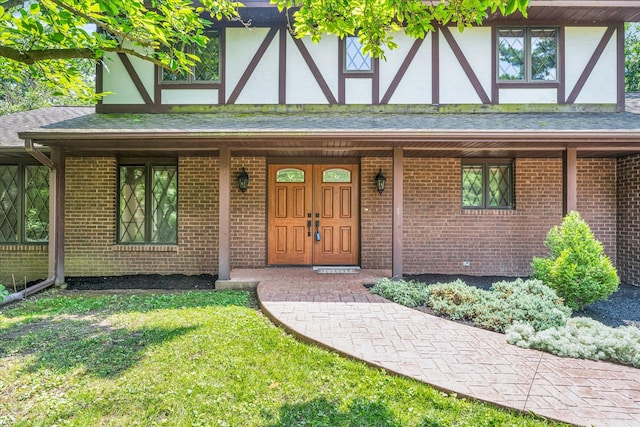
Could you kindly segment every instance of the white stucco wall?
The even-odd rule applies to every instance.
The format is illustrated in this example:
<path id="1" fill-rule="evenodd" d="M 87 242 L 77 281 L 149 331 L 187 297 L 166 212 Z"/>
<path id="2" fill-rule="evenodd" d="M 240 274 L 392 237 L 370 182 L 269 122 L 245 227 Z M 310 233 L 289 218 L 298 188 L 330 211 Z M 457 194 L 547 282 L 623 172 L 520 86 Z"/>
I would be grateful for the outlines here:
<path id="1" fill-rule="evenodd" d="M 431 62 L 431 35 L 428 34 L 389 101 L 390 104 L 430 104 L 432 99 L 431 88 L 432 75 Z M 413 45 L 415 40 L 401 32 L 393 37 L 399 48 L 386 52 L 386 61 L 380 59 L 380 98 L 384 97 L 392 82 Z"/>
<path id="2" fill-rule="evenodd" d="M 481 103 L 481 99 L 457 59 L 443 34 L 439 34 L 440 65 L 440 104 L 476 104 Z M 451 32 L 458 45 L 472 67 L 486 93 L 490 96 L 491 90 L 491 44 L 491 28 L 475 28 L 467 29 L 461 33 L 452 28 Z"/>
<path id="3" fill-rule="evenodd" d="M 617 77 L 616 73 L 617 49 L 617 43 L 616 34 L 614 33 L 576 100 L 576 103 L 617 103 Z M 571 93 L 586 66 L 596 49 L 606 31 L 606 28 L 574 27 L 567 27 L 565 30 L 567 71 L 565 92 L 567 96 Z"/>
<path id="4" fill-rule="evenodd" d="M 501 88 L 499 91 L 499 98 L 500 104 L 553 104 L 557 103 L 557 89 L 553 88 L 542 88 L 538 89 L 534 88 Z"/>
<path id="5" fill-rule="evenodd" d="M 162 104 L 189 105 L 203 105 L 218 104 L 218 89 L 200 89 L 196 90 L 188 89 L 163 89 L 161 92 Z"/>
<path id="6" fill-rule="evenodd" d="M 328 101 L 292 38 L 288 34 L 287 41 L 287 63 L 286 67 L 287 77 L 286 96 L 288 104 L 327 104 Z M 327 37 L 319 44 L 313 44 L 308 38 L 301 40 L 309 52 L 322 76 L 332 92 L 333 96 L 337 99 L 337 69 L 338 65 L 337 41 L 336 37 Z"/>
<path id="7" fill-rule="evenodd" d="M 105 104 L 144 104 L 144 100 L 138 91 L 117 54 L 111 53 L 106 53 L 103 62 L 103 92 L 113 92 L 104 97 L 102 102 Z M 145 82 L 145 87 L 149 87 L 149 80 L 151 90 L 150 94 L 153 98 L 153 64 L 150 76 L 145 73 L 139 77 Z M 140 67 L 141 71 L 145 71 L 145 67 Z"/>

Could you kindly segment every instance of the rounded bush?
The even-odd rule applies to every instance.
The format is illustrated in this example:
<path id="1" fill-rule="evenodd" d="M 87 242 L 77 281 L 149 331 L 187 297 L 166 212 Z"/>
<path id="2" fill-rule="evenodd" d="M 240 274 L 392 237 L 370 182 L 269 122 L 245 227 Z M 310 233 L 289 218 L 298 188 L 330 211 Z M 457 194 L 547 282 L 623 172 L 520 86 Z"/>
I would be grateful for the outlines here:
<path id="1" fill-rule="evenodd" d="M 573 310 L 578 310 L 598 300 L 605 299 L 618 288 L 619 280 L 616 270 L 611 261 L 605 254 L 601 243 L 596 240 L 588 225 L 575 210 L 564 218 L 561 227 L 555 226 L 549 231 L 544 245 L 551 251 L 548 258 L 534 258 L 532 264 L 532 277 L 539 279 L 552 288 L 564 299 L 566 305 Z"/>

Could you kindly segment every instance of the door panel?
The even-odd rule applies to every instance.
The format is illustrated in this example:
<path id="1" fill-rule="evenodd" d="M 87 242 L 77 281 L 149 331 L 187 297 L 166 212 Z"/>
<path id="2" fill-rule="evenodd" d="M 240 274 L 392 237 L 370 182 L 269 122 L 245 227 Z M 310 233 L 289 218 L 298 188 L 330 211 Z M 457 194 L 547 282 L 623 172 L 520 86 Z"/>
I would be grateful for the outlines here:
<path id="1" fill-rule="evenodd" d="M 313 260 L 315 265 L 357 265 L 359 252 L 358 240 L 358 228 L 359 222 L 358 207 L 358 195 L 359 169 L 357 165 L 314 165 L 314 212 L 320 212 L 321 242 L 314 242 L 314 253 Z M 334 182 L 333 177 L 326 177 L 325 172 L 336 170 L 336 168 L 349 174 L 340 174 L 338 181 L 346 181 L 345 177 L 350 177 L 348 182 Z"/>
<path id="2" fill-rule="evenodd" d="M 268 205 L 268 264 L 291 265 L 357 265 L 359 260 L 359 208 L 358 201 L 359 165 L 285 165 L 271 164 L 268 169 L 269 200 Z M 320 240 L 316 239 L 316 230 L 319 234 Z"/>
<path id="3" fill-rule="evenodd" d="M 301 165 L 293 167 L 289 165 L 269 165 L 268 182 L 271 197 L 268 202 L 268 264 L 297 265 L 309 265 L 312 261 L 312 251 L 310 230 L 307 226 L 308 216 L 311 212 L 312 206 L 312 168 L 308 165 Z M 293 178 L 289 179 L 286 174 L 281 174 L 280 182 L 278 182 L 278 170 L 295 170 L 296 174 L 291 174 Z M 304 182 L 297 182 L 301 176 Z"/>

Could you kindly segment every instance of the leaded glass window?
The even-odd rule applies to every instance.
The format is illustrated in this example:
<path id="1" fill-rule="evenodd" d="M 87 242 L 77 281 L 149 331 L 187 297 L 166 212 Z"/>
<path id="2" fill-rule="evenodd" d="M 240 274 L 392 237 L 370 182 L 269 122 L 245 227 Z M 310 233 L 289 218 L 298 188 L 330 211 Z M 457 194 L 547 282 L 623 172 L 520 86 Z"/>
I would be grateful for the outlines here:
<path id="1" fill-rule="evenodd" d="M 191 46 L 184 50 L 186 55 L 195 54 L 201 59 L 193 65 L 190 73 L 185 72 L 179 73 L 175 73 L 170 70 L 162 68 L 161 73 L 161 79 L 163 83 L 205 83 L 218 82 L 220 78 L 220 38 L 217 32 L 207 34 L 209 41 L 206 46 Z"/>
<path id="2" fill-rule="evenodd" d="M 513 209 L 513 169 L 511 163 L 491 163 L 476 162 L 462 165 L 462 208 L 487 209 Z"/>
<path id="3" fill-rule="evenodd" d="M 143 165 L 121 165 L 119 171 L 118 242 L 136 244 L 177 244 L 178 171 L 176 165 L 159 165 L 145 164 Z"/>
<path id="4" fill-rule="evenodd" d="M 323 172 L 323 182 L 328 183 L 347 183 L 351 182 L 351 171 L 346 169 L 338 168 L 328 169 Z"/>
<path id="5" fill-rule="evenodd" d="M 553 28 L 504 28 L 497 30 L 498 48 L 498 80 L 507 81 L 533 82 L 538 81 L 557 81 L 557 63 L 558 51 L 557 30 Z"/>
<path id="6" fill-rule="evenodd" d="M 13 164 L 15 165 L 0 165 L 0 243 L 34 243 L 47 242 L 49 227 L 49 171 L 45 166 L 37 165 Z"/>
<path id="7" fill-rule="evenodd" d="M 285 168 L 277 171 L 276 182 L 281 183 L 301 183 L 305 182 L 305 175 L 304 171 L 299 169 L 293 168 Z"/>
<path id="8" fill-rule="evenodd" d="M 361 44 L 358 37 L 354 36 L 347 36 L 345 39 L 345 71 L 350 72 L 367 72 L 372 71 L 372 63 L 370 55 L 363 53 Z"/>

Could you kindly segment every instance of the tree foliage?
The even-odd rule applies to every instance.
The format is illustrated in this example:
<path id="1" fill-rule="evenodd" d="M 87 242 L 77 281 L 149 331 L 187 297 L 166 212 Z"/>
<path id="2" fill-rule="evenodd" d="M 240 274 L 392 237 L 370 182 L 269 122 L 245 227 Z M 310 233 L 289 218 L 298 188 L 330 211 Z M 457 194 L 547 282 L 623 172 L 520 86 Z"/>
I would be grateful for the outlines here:
<path id="1" fill-rule="evenodd" d="M 106 52 L 124 53 L 153 63 L 176 73 L 189 72 L 199 58 L 188 50 L 189 46 L 205 46 L 207 42 L 206 29 L 212 21 L 226 19 L 238 20 L 241 3 L 230 0 L 0 0 L 0 74 L 17 82 L 34 79 L 43 81 L 57 92 L 74 94 L 78 98 L 90 98 L 94 96 L 92 89 L 82 79 L 83 70 L 69 59 L 102 60 Z M 298 37 L 310 36 L 317 42 L 324 33 L 341 36 L 358 34 L 364 45 L 364 50 L 375 57 L 384 57 L 384 50 L 396 47 L 392 33 L 403 27 L 411 37 L 423 37 L 437 24 L 457 23 L 460 28 L 481 22 L 489 10 L 506 14 L 519 10 L 524 13 L 529 0 L 452 0 L 432 3 L 419 0 L 270 0 L 282 10 L 295 11 L 292 29 Z"/>
<path id="2" fill-rule="evenodd" d="M 628 92 L 640 92 L 640 25 L 636 24 L 626 23 L 625 26 L 625 90 Z"/>
<path id="3" fill-rule="evenodd" d="M 374 57 L 384 58 L 384 51 L 398 46 L 393 39 L 393 34 L 402 29 L 412 38 L 424 38 L 426 34 L 434 30 L 436 24 L 456 24 L 460 30 L 482 22 L 488 15 L 489 11 L 493 12 L 500 11 L 504 16 L 520 10 L 525 16 L 529 0 L 456 0 L 440 1 L 404 0 L 270 0 L 276 3 L 281 10 L 299 8 L 294 14 L 293 30 L 298 37 L 310 36 L 314 41 L 319 41 L 324 34 L 333 34 L 339 37 L 350 35 L 358 35 L 364 51 Z"/>

